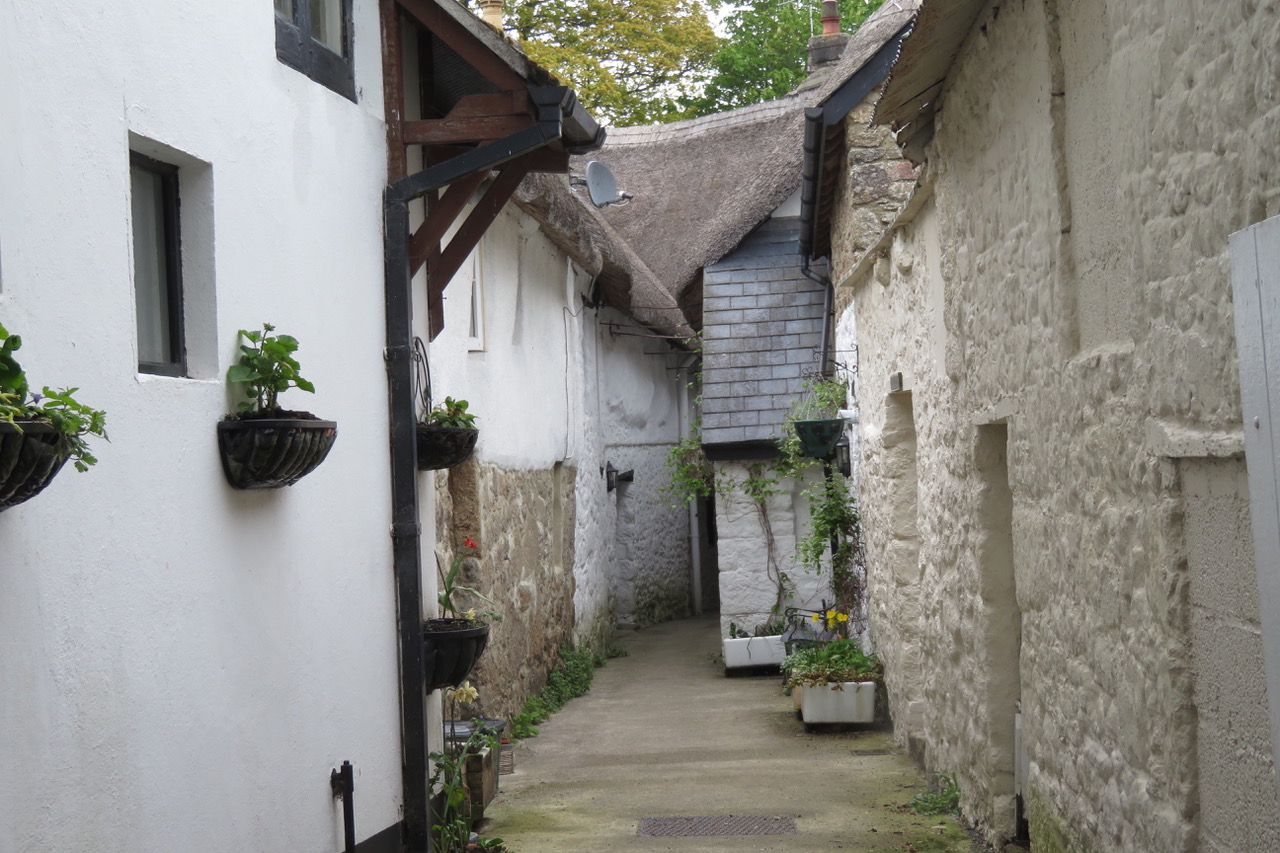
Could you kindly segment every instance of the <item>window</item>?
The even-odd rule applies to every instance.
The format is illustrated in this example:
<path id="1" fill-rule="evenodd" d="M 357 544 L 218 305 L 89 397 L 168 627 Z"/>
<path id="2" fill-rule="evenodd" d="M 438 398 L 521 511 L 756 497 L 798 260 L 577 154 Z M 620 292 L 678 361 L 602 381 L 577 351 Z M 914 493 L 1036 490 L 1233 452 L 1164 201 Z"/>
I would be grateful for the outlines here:
<path id="1" fill-rule="evenodd" d="M 472 254 L 470 268 L 470 296 L 468 334 L 468 350 L 472 352 L 483 351 L 485 348 L 482 264 L 481 257 L 484 243 L 482 239 L 477 245 Z"/>
<path id="2" fill-rule="evenodd" d="M 176 376 L 186 375 L 179 223 L 178 168 L 135 152 L 131 154 L 131 195 L 134 273 L 137 327 L 139 372 Z"/>
<path id="3" fill-rule="evenodd" d="M 356 101 L 352 52 L 351 0 L 274 0 L 277 56 L 280 61 L 300 71 L 312 79 L 351 100 Z"/>

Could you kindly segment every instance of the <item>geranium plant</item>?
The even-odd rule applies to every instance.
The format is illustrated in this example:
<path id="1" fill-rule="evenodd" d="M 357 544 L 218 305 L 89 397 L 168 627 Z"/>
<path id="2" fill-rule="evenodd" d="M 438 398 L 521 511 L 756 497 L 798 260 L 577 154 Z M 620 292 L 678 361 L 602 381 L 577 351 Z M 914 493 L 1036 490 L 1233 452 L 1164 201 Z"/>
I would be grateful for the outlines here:
<path id="1" fill-rule="evenodd" d="M 264 323 L 261 331 L 239 330 L 239 336 L 247 342 L 240 345 L 241 354 L 238 361 L 229 368 L 227 374 L 228 381 L 247 384 L 245 395 L 249 400 L 238 405 L 240 412 L 256 415 L 274 415 L 280 412 L 278 396 L 293 387 L 312 393 L 316 390 L 313 384 L 301 376 L 298 362 L 293 355 L 299 347 L 298 341 L 289 335 L 270 335 L 276 329 L 271 323 Z"/>
<path id="2" fill-rule="evenodd" d="M 80 472 L 97 462 L 85 437 L 92 434 L 105 439 L 105 412 L 82 404 L 73 397 L 79 388 L 52 389 L 45 385 L 40 393 L 31 392 L 27 376 L 13 354 L 21 347 L 21 338 L 0 325 L 0 420 L 21 432 L 23 423 L 47 423 L 58 433 L 57 447 L 63 458 L 71 460 Z"/>
<path id="3" fill-rule="evenodd" d="M 468 400 L 455 400 L 451 397 L 446 397 L 443 403 L 431 410 L 426 417 L 425 423 L 430 426 L 453 428 L 474 429 L 477 416 L 468 413 Z"/>
<path id="4" fill-rule="evenodd" d="M 465 595 L 493 605 L 491 600 L 472 587 L 460 585 L 459 580 L 462 574 L 465 556 L 459 555 L 454 557 L 447 572 L 440 570 L 440 587 L 437 599 L 441 618 L 463 620 L 477 626 L 487 621 L 498 622 L 502 621 L 502 615 L 492 611 L 477 612 L 474 608 L 462 608 L 454 599 L 455 595 Z M 469 549 L 477 549 L 479 545 L 469 536 L 465 536 L 463 545 Z"/>

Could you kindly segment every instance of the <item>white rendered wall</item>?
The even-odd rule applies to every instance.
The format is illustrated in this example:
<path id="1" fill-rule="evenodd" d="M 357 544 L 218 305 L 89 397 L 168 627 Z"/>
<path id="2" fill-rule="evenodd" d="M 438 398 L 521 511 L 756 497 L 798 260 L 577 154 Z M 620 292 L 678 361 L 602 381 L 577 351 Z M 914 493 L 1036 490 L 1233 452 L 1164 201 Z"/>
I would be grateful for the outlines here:
<path id="1" fill-rule="evenodd" d="M 667 478 L 663 464 L 668 449 L 678 441 L 678 384 L 667 344 L 650 338 L 614 334 L 609 323 L 633 333 L 649 334 L 614 309 L 584 309 L 581 297 L 590 292 L 590 277 L 579 272 L 532 218 L 510 205 L 497 219 L 477 249 L 483 308 L 483 349 L 469 343 L 472 266 L 466 262 L 445 290 L 445 329 L 429 347 L 436 404 L 446 396 L 467 399 L 481 429 L 476 458 L 509 471 L 548 470 L 559 462 L 574 469 L 574 630 L 577 640 L 599 640 L 614 601 L 622 611 L 640 587 L 642 601 L 676 596 L 687 603 L 689 578 L 687 511 L 669 508 L 656 492 Z M 620 470 L 635 469 L 637 482 L 608 493 L 602 471 L 611 460 Z"/>
<path id="2" fill-rule="evenodd" d="M 0 174 L 1 318 L 24 341 L 21 362 L 36 383 L 79 386 L 82 400 L 106 409 L 111 443 L 97 446 L 101 463 L 85 475 L 66 469 L 43 495 L 0 516 L 0 842 L 5 853 L 341 849 L 341 812 L 329 789 L 329 770 L 349 759 L 355 766 L 361 838 L 399 821 L 401 780 L 394 594 L 390 567 L 380 204 L 385 172 L 377 6 L 355 1 L 356 105 L 276 61 L 271 4 L 144 0 L 124 6 L 0 4 Z M 194 268 L 189 286 L 214 289 L 216 308 L 194 330 L 196 380 L 137 376 L 129 203 L 130 139 L 151 141 L 209 165 L 183 173 L 204 206 L 188 198 L 184 217 L 208 217 L 183 249 Z M 236 330 L 265 321 L 300 339 L 303 373 L 318 385 L 315 397 L 294 391 L 284 401 L 339 422 L 339 438 L 325 465 L 289 490 L 235 493 L 223 480 L 215 445 L 215 424 L 232 405 L 221 377 L 236 352 Z"/>
<path id="3" fill-rule="evenodd" d="M 605 463 L 611 462 L 619 472 L 634 471 L 633 482 L 621 482 L 610 496 L 617 514 L 610 573 L 619 623 L 643 626 L 690 614 L 691 597 L 691 563 L 689 543 L 689 513 L 685 506 L 674 507 L 661 490 L 670 482 L 665 458 L 680 438 L 680 395 L 684 390 L 678 368 L 679 351 L 668 350 L 666 344 L 649 337 L 650 331 L 629 321 L 616 311 L 604 310 L 593 323 L 598 344 L 598 380 L 595 391 L 605 433 Z M 605 489 L 602 479 L 596 488 Z"/>

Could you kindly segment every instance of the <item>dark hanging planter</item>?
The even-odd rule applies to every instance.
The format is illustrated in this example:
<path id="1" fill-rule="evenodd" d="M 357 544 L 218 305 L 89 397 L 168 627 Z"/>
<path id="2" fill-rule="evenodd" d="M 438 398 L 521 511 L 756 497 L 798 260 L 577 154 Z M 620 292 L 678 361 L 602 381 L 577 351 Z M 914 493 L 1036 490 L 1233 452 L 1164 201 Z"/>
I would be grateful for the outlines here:
<path id="1" fill-rule="evenodd" d="M 281 418 L 277 419 L 223 420 L 217 424 L 219 447 L 224 473 L 230 485 L 237 489 L 269 489 L 290 486 L 319 466 L 327 456 L 336 439 L 336 423 L 331 421 Z"/>
<path id="2" fill-rule="evenodd" d="M 435 426 L 419 423 L 416 427 L 417 459 L 418 470 L 435 470 L 446 469 L 457 465 L 471 457 L 478 439 L 478 430 L 473 428 L 462 428 Z"/>
<path id="3" fill-rule="evenodd" d="M 425 686 L 427 692 L 446 687 L 457 687 L 467 678 L 486 647 L 490 630 L 487 624 L 476 626 L 471 620 L 455 618 L 426 619 L 423 639 Z"/>
<path id="4" fill-rule="evenodd" d="M 62 444 L 62 436 L 51 424 L 37 421 L 14 424 L 0 423 L 0 512 L 38 495 L 55 477 L 69 458 Z"/>
<path id="5" fill-rule="evenodd" d="M 839 417 L 834 419 L 798 420 L 794 422 L 795 431 L 800 441 L 804 455 L 811 458 L 826 459 L 832 455 L 844 429 L 845 421 Z"/>

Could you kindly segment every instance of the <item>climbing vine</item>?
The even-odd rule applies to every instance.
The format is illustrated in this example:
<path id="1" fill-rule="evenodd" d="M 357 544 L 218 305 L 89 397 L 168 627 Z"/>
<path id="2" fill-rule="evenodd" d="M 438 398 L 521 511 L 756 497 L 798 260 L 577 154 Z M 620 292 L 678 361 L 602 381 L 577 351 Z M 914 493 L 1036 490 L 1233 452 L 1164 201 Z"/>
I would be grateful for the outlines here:
<path id="1" fill-rule="evenodd" d="M 833 471 L 830 464 L 805 456 L 793 425 L 795 421 L 835 416 L 846 403 L 847 385 L 837 377 L 814 375 L 803 384 L 801 394 L 785 418 L 782 436 L 778 440 L 779 456 L 772 461 L 750 464 L 745 477 L 718 476 L 703 450 L 701 418 L 694 419 L 688 436 L 668 452 L 667 463 L 671 478 L 663 491 L 675 504 L 739 492 L 752 503 L 766 544 L 766 572 L 775 589 L 775 597 L 768 621 L 771 625 L 782 621 L 787 600 L 794 595 L 795 585 L 777 557 L 776 541 L 768 507 L 769 497 L 780 493 L 784 477 L 803 481 L 808 471 L 821 464 L 823 476 L 800 492 L 809 507 L 809 532 L 797 540 L 795 562 L 818 574 L 829 564 L 836 609 L 850 614 L 859 629 L 863 622 L 865 555 L 858 506 L 846 478 Z"/>

